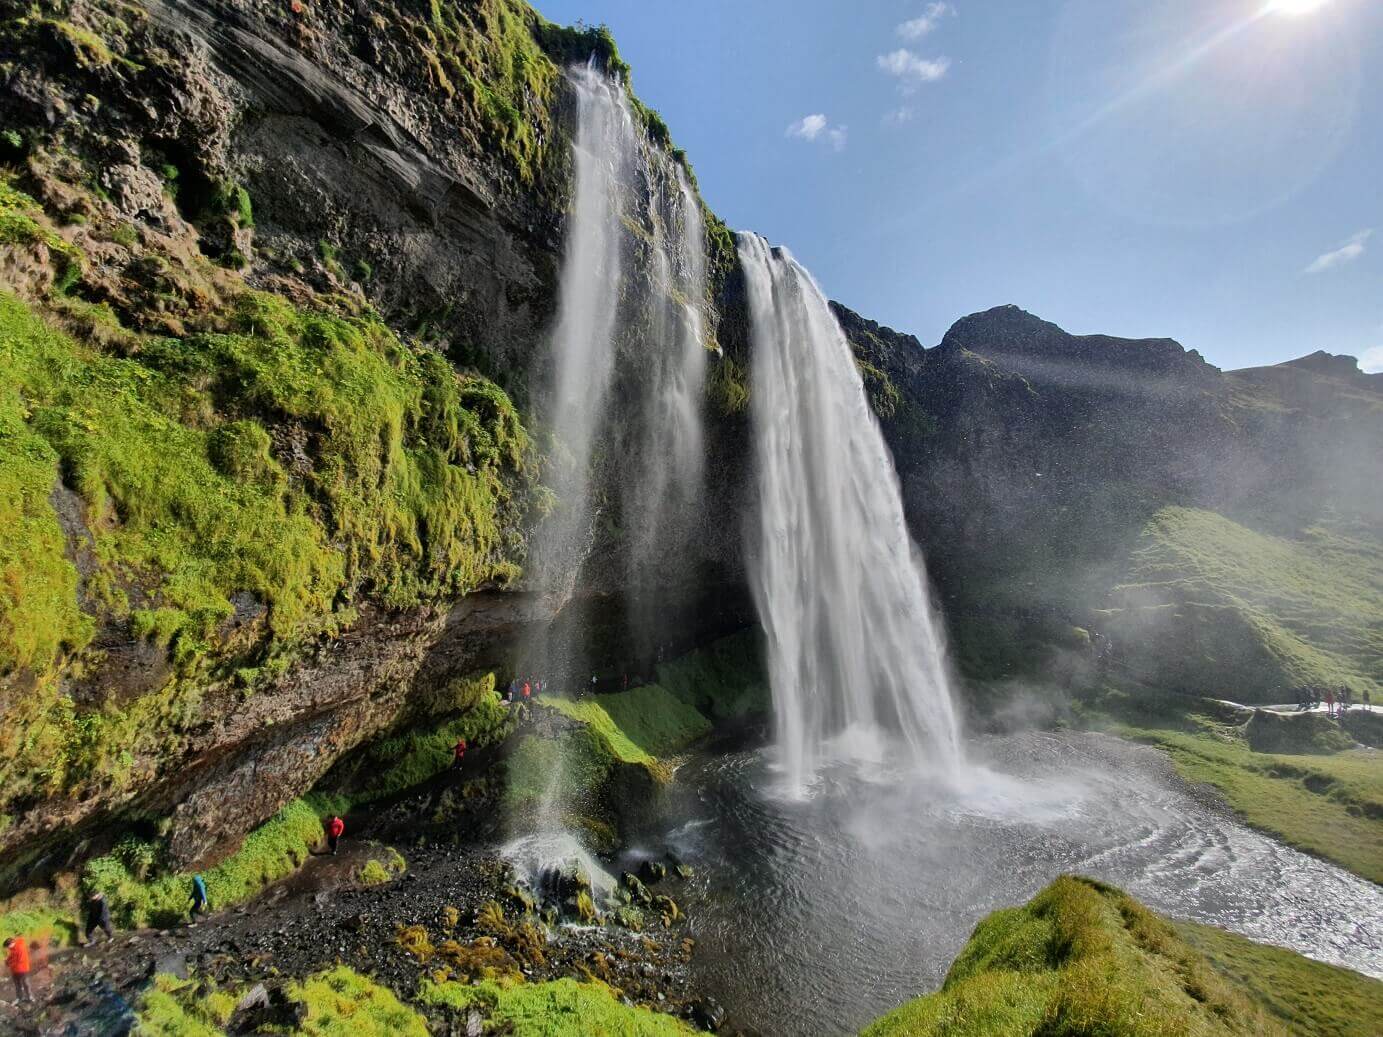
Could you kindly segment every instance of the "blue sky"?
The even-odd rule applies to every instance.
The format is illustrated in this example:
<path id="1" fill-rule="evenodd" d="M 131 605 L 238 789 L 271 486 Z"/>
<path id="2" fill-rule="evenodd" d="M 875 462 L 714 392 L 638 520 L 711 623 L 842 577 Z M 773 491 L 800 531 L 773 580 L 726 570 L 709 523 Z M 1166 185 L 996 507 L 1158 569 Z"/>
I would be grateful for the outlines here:
<path id="1" fill-rule="evenodd" d="M 1174 337 L 1226 369 L 1281 361 L 1319 349 L 1367 357 L 1366 367 L 1383 367 L 1383 3 L 1371 0 L 701 0 L 536 0 L 550 20 L 609 24 L 630 64 L 638 94 L 661 113 L 691 158 L 708 203 L 732 225 L 789 246 L 838 301 L 931 344 L 962 314 L 1013 302 L 1076 333 Z"/>

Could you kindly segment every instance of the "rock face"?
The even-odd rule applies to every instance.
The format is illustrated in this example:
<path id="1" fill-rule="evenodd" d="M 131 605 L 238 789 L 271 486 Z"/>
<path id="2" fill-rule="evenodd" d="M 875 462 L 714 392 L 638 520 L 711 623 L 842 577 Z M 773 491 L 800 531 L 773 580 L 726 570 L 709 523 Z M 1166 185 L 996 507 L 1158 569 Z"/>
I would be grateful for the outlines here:
<path id="1" fill-rule="evenodd" d="M 926 553 L 963 660 L 971 674 L 993 677 L 1040 673 L 1073 626 L 1108 634 L 1123 674 L 1197 692 L 1252 701 L 1293 701 L 1292 687 L 1342 678 L 1364 688 L 1383 679 L 1383 648 L 1376 636 L 1383 522 L 1383 393 L 1346 358 L 1313 357 L 1271 368 L 1222 373 L 1173 341 L 1074 336 L 1011 305 L 961 319 L 933 350 L 838 307 L 895 451 L 914 532 Z"/>

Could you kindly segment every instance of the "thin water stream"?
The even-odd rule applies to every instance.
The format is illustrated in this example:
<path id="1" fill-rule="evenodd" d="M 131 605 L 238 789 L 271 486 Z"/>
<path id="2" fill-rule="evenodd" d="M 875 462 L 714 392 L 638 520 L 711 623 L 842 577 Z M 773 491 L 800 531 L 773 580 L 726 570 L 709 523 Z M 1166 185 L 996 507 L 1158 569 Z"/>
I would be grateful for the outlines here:
<path id="1" fill-rule="evenodd" d="M 678 772 L 690 790 L 683 817 L 666 838 L 698 871 L 689 899 L 691 934 L 698 940 L 694 979 L 722 1002 L 737 1023 L 783 1037 L 847 1034 L 905 1000 L 935 989 L 981 917 L 998 908 L 1023 903 L 1060 873 L 1079 873 L 1110 881 L 1171 917 L 1204 922 L 1383 978 L 1383 889 L 1326 862 L 1304 855 L 1240 824 L 1212 798 L 1185 785 L 1157 751 L 1097 735 L 1030 733 L 978 741 L 971 751 L 983 761 L 956 789 L 899 776 L 896 782 L 862 782 L 847 771 L 828 772 L 809 800 L 784 798 L 766 752 L 752 751 L 704 759 Z"/>

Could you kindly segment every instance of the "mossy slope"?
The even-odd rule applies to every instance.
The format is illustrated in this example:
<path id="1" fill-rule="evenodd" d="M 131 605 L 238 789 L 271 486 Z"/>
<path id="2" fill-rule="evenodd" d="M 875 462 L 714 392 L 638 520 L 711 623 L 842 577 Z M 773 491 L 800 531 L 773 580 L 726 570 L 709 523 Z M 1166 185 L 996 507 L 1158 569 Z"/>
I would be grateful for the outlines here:
<path id="1" fill-rule="evenodd" d="M 57 693 L 57 676 L 98 631 L 149 642 L 170 654 L 176 674 L 202 681 L 232 666 L 247 685 L 274 674 L 297 643 L 350 622 L 363 601 L 396 609 L 460 595 L 516 575 L 530 462 L 527 436 L 508 397 L 483 379 L 459 375 L 438 352 L 405 345 L 371 315 L 296 308 L 277 296 L 245 292 L 221 321 L 225 330 L 174 338 L 126 335 L 118 350 L 75 340 L 31 304 L 0 294 L 0 629 L 0 677 L 34 689 L 16 698 L 0 739 L 0 801 L 120 783 L 140 751 L 159 752 L 196 704 L 174 685 L 154 696 L 82 710 Z M 9 221 L 36 225 L 43 215 L 12 190 L 0 202 Z M 60 520 L 58 493 L 73 493 L 77 505 Z"/>
<path id="2" fill-rule="evenodd" d="M 1157 512 L 1143 529 L 1132 552 L 1127 573 L 1112 593 L 1117 606 L 1101 618 L 1123 650 L 1121 660 L 1142 678 L 1162 686 L 1248 702 L 1291 702 L 1298 687 L 1351 685 L 1355 693 L 1378 690 L 1383 671 L 1383 547 L 1376 534 L 1365 529 L 1314 525 L 1289 538 L 1258 531 L 1212 511 L 1170 506 Z"/>
<path id="3" fill-rule="evenodd" d="M 1024 907 L 1001 910 L 983 920 L 949 971 L 940 991 L 906 1004 L 865 1029 L 865 1037 L 924 1037 L 928 1035 L 1004 1037 L 1231 1037 L 1269 1037 L 1304 1032 L 1365 1036 L 1383 1024 L 1383 984 L 1343 970 L 1308 962 L 1297 955 L 1219 933 L 1201 944 L 1216 949 L 1213 958 L 1199 952 L 1185 933 L 1115 888 L 1088 879 L 1061 876 Z M 1240 985 L 1232 966 L 1252 963 L 1281 972 L 1295 971 L 1297 982 L 1279 990 L 1278 1002 L 1264 1000 L 1255 986 Z M 1350 1011 L 1342 1011 L 1336 991 L 1345 991 Z"/>

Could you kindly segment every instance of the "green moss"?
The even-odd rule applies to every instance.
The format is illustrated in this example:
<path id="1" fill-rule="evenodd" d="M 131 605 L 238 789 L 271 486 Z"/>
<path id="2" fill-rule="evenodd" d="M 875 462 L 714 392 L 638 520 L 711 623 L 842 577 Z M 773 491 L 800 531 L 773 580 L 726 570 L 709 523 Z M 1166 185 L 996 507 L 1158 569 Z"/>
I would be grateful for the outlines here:
<path id="1" fill-rule="evenodd" d="M 215 990 L 203 991 L 197 984 L 165 974 L 157 974 L 140 998 L 137 1006 L 134 1033 L 143 1037 L 223 1037 L 224 1029 L 234 1012 L 237 1001 L 231 993 Z"/>
<path id="2" fill-rule="evenodd" d="M 628 763 L 647 763 L 658 757 L 678 752 L 711 731 L 711 723 L 688 703 L 655 684 L 620 693 L 606 694 L 577 702 L 560 698 L 551 698 L 544 701 L 545 705 L 594 728 L 605 740 L 617 758 Z"/>
<path id="3" fill-rule="evenodd" d="M 512 731 L 515 721 L 514 713 L 501 703 L 495 689 L 494 673 L 487 673 L 471 679 L 453 682 L 432 705 L 436 712 L 462 711 L 460 715 L 439 723 L 434 720 L 412 726 L 371 744 L 363 753 L 355 754 L 324 782 L 329 787 L 345 788 L 354 802 L 373 802 L 419 786 L 447 770 L 453 763 L 456 740 L 464 738 L 471 752 L 502 741 Z"/>
<path id="4" fill-rule="evenodd" d="M 658 667 L 658 685 L 712 720 L 718 722 L 737 720 L 764 714 L 769 709 L 771 700 L 757 630 L 747 630 L 716 642 Z"/>
<path id="5" fill-rule="evenodd" d="M 517 1037 L 675 1037 L 696 1032 L 672 1016 L 621 1003 L 610 988 L 602 983 L 582 983 L 568 978 L 544 983 L 505 983 L 490 981 L 468 985 L 423 981 L 417 998 L 425 1004 L 448 1010 L 463 1018 L 474 1008 L 486 1014 L 492 1031 L 513 1033 Z"/>
<path id="6" fill-rule="evenodd" d="M 360 870 L 359 881 L 364 885 L 379 885 L 389 882 L 393 878 L 386 866 L 377 860 L 371 858 Z"/>
<path id="7" fill-rule="evenodd" d="M 6 796 L 120 776 L 114 758 L 85 749 L 134 749 L 166 741 L 169 725 L 181 723 L 181 706 L 160 698 L 92 718 L 57 699 L 50 673 L 59 659 L 89 641 L 92 621 L 77 607 L 76 578 L 49 495 L 60 476 L 80 497 L 96 563 L 87 588 L 114 616 L 130 618 L 137 632 L 169 647 L 185 672 L 213 653 L 233 595 L 248 592 L 268 607 L 266 661 L 281 647 L 334 628 L 358 596 L 401 608 L 513 578 L 520 543 L 521 488 L 527 473 L 528 440 L 507 397 L 490 383 L 458 376 L 439 353 L 406 348 L 376 321 L 297 311 L 275 297 L 254 295 L 240 301 L 231 333 L 149 341 L 136 358 L 113 357 L 74 342 L 14 297 L 0 296 L 0 570 L 0 672 L 25 668 L 39 675 L 42 694 L 29 695 L 0 740 L 0 773 Z M 270 429 L 299 445 L 291 477 L 277 458 Z M 85 738 L 79 724 L 104 726 L 106 738 Z M 132 610 L 126 589 L 136 586 L 142 603 Z M 225 422 L 223 407 L 247 416 Z"/>
<path id="8" fill-rule="evenodd" d="M 940 991 L 905 1005 L 867 1027 L 865 1037 L 997 1035 L 1044 1037 L 1219 1037 L 1287 1034 L 1267 1008 L 1183 940 L 1174 927 L 1117 889 L 1091 880 L 1065 876 L 1058 879 L 1023 908 L 1000 911 L 983 920 L 948 973 Z M 1272 951 L 1287 961 L 1304 961 L 1290 952 Z"/>
<path id="9" fill-rule="evenodd" d="M 220 910 L 245 902 L 269 884 L 294 872 L 314 849 L 324 843 L 322 818 L 332 812 L 343 812 L 348 804 L 340 798 L 312 796 L 292 802 L 274 817 L 249 834 L 235 854 L 203 873 L 212 910 Z M 191 893 L 191 874 L 145 876 L 148 870 L 131 858 L 134 853 L 144 853 L 156 872 L 159 853 L 157 845 L 147 844 L 144 852 L 131 843 L 107 856 L 88 861 L 83 871 L 83 885 L 89 890 L 102 890 L 110 904 L 113 921 L 120 927 L 169 926 L 186 915 Z"/>
<path id="10" fill-rule="evenodd" d="M 288 997 L 306 1007 L 306 1013 L 297 1032 L 310 1037 L 428 1037 L 428 1029 L 422 1016 L 402 1002 L 389 990 L 343 965 L 288 986 Z"/>

